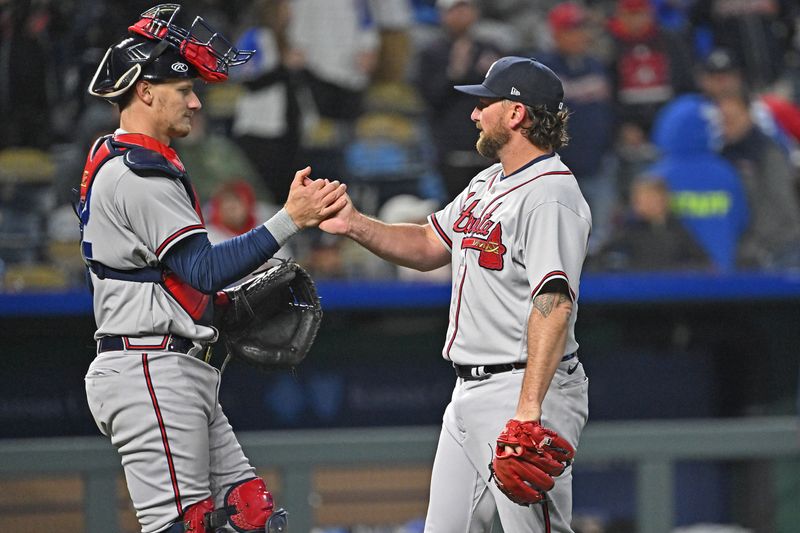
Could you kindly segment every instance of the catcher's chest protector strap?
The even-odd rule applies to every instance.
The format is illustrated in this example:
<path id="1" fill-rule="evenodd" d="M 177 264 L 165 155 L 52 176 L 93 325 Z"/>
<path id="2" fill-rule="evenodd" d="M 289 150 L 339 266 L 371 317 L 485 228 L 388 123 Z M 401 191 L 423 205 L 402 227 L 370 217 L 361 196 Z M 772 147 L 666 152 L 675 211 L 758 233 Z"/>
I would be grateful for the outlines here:
<path id="1" fill-rule="evenodd" d="M 110 160 L 123 154 L 129 147 L 113 143 L 113 135 L 108 135 L 98 139 L 89 152 L 83 172 L 79 190 L 73 190 L 76 195 L 73 207 L 79 219 L 79 225 L 81 237 L 81 253 L 87 268 L 93 272 L 101 279 L 107 278 L 114 279 L 125 279 L 131 281 L 150 281 L 150 278 L 157 274 L 160 280 L 160 268 L 157 273 L 153 272 L 140 273 L 138 269 L 124 272 L 109 268 L 93 260 L 92 244 L 83 240 L 84 226 L 88 223 L 90 215 L 90 203 L 92 186 L 101 167 Z M 87 282 L 91 279 L 87 273 Z"/>
<path id="2" fill-rule="evenodd" d="M 115 157 L 124 156 L 125 165 L 138 174 L 144 172 L 153 173 L 180 180 L 186 191 L 191 203 L 201 220 L 203 220 L 198 198 L 187 176 L 183 165 L 174 150 L 152 138 L 141 134 L 122 134 L 118 135 L 108 135 L 98 139 L 88 154 L 81 180 L 80 188 L 74 206 L 80 220 L 81 228 L 88 222 L 90 215 L 91 188 L 101 167 Z"/>
<path id="3" fill-rule="evenodd" d="M 113 158 L 122 154 L 126 148 L 122 147 L 118 147 L 111 143 L 112 136 L 108 135 L 98 139 L 93 146 L 88 154 L 81 180 L 79 191 L 72 190 L 78 193 L 73 206 L 80 220 L 81 228 L 88 222 L 89 214 L 89 202 L 92 184 L 100 168 L 107 162 Z"/>
<path id="4" fill-rule="evenodd" d="M 124 154 L 124 163 L 136 173 L 145 177 L 154 173 L 178 180 L 181 182 L 194 209 L 203 224 L 204 221 L 198 196 L 188 177 L 185 167 L 175 151 L 171 148 L 150 137 L 140 134 L 121 134 L 114 137 L 115 142 L 129 147 L 130 151 Z"/>
<path id="5" fill-rule="evenodd" d="M 108 135 L 98 139 L 88 154 L 83 173 L 80 186 L 74 206 L 75 211 L 78 216 L 81 235 L 81 252 L 88 269 L 95 273 L 100 280 L 106 278 L 127 281 L 150 282 L 160 282 L 162 278 L 162 269 L 152 267 L 122 271 L 108 267 L 92 259 L 92 244 L 83 240 L 83 229 L 90 217 L 90 203 L 92 186 L 97 175 L 102 166 L 113 158 L 121 156 L 132 147 L 128 144 L 122 144 L 114 141 L 114 136 Z"/>
<path id="6" fill-rule="evenodd" d="M 115 157 L 122 156 L 126 166 L 139 175 L 149 176 L 155 174 L 179 180 L 183 186 L 190 201 L 201 222 L 204 223 L 199 199 L 185 171 L 185 167 L 174 150 L 148 135 L 127 133 L 125 134 L 109 135 L 99 138 L 88 154 L 83 174 L 79 194 L 75 207 L 80 220 L 81 242 L 81 252 L 88 269 L 92 271 L 100 279 L 112 279 L 124 281 L 161 283 L 164 288 L 196 322 L 211 323 L 213 318 L 211 314 L 210 297 L 201 293 L 161 267 L 145 267 L 137 269 L 120 270 L 109 267 L 92 259 L 92 244 L 83 240 L 83 228 L 90 218 L 91 187 L 101 167 Z M 92 279 L 87 274 L 87 282 Z"/>

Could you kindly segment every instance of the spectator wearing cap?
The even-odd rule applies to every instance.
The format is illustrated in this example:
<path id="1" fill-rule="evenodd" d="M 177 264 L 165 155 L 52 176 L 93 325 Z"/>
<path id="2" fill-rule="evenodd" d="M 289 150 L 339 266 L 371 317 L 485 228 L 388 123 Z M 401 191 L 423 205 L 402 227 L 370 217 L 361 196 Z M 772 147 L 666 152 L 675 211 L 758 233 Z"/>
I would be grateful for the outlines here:
<path id="1" fill-rule="evenodd" d="M 740 63 L 730 50 L 720 47 L 711 51 L 699 67 L 697 75 L 698 85 L 705 95 L 713 100 L 717 100 L 728 95 L 743 94 L 749 99 L 752 118 L 761 131 L 780 144 L 789 153 L 795 150 L 800 139 L 800 109 L 789 101 L 775 93 L 754 94 L 745 76 Z"/>
<path id="2" fill-rule="evenodd" d="M 760 1 L 724 0 L 695 0 L 690 11 L 690 21 L 695 31 L 710 30 L 714 46 L 728 48 L 741 64 L 744 71 L 754 90 L 761 90 L 768 87 L 779 78 L 785 66 L 786 54 L 791 49 L 798 12 L 796 0 L 764 0 Z"/>
<path id="3" fill-rule="evenodd" d="M 427 121 L 436 152 L 437 168 L 447 189 L 448 200 L 454 198 L 477 172 L 485 168 L 485 160 L 475 153 L 476 132 L 469 118 L 475 98 L 453 91 L 453 85 L 480 83 L 489 67 L 502 54 L 497 47 L 476 37 L 473 29 L 481 16 L 474 0 L 438 0 L 436 5 L 441 19 L 441 34 L 419 52 L 414 82 L 425 104 Z"/>
<path id="4" fill-rule="evenodd" d="M 775 141 L 763 133 L 753 121 L 748 99 L 741 92 L 722 95 L 716 102 L 721 113 L 724 144 L 722 155 L 736 167 L 745 186 L 751 213 L 751 220 L 746 233 L 742 238 L 739 261 L 744 268 L 780 269 L 800 267 L 800 205 L 795 187 L 794 173 L 788 156 Z"/>
<path id="5" fill-rule="evenodd" d="M 700 65 L 697 72 L 697 82 L 699 87 L 709 98 L 714 99 L 726 93 L 741 91 L 746 88 L 747 83 L 743 76 L 738 62 L 728 49 L 719 47 L 711 51 Z"/>
<path id="6" fill-rule="evenodd" d="M 625 138 L 635 136 L 625 130 L 635 128 L 646 136 L 649 132 L 656 114 L 663 105 L 679 94 L 693 90 L 692 65 L 691 51 L 678 35 L 659 27 L 654 9 L 649 0 L 617 0 L 614 13 L 608 22 L 608 30 L 612 39 L 612 70 L 615 89 L 616 113 L 620 121 L 620 132 Z"/>
<path id="7" fill-rule="evenodd" d="M 548 22 L 554 45 L 553 51 L 537 55 L 538 59 L 549 66 L 562 81 L 564 88 L 564 101 L 571 111 L 570 122 L 571 142 L 558 152 L 573 172 L 592 211 L 593 227 L 590 239 L 590 252 L 596 250 L 608 237 L 619 195 L 616 174 L 616 161 L 613 154 L 613 105 L 611 75 L 604 63 L 592 53 L 593 32 L 586 9 L 576 2 L 569 1 L 557 4 L 548 14 Z"/>

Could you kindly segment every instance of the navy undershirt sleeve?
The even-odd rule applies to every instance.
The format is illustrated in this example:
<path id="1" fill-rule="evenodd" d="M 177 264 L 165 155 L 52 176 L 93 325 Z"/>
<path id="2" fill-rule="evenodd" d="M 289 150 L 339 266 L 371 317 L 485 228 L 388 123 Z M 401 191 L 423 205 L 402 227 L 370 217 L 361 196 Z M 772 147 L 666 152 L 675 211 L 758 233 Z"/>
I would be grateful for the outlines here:
<path id="1" fill-rule="evenodd" d="M 196 289 L 207 294 L 212 294 L 249 274 L 274 255 L 280 247 L 270 232 L 262 224 L 258 227 L 244 234 L 215 245 L 210 244 L 206 233 L 192 235 L 184 239 L 165 255 L 163 262 L 184 281 Z"/>

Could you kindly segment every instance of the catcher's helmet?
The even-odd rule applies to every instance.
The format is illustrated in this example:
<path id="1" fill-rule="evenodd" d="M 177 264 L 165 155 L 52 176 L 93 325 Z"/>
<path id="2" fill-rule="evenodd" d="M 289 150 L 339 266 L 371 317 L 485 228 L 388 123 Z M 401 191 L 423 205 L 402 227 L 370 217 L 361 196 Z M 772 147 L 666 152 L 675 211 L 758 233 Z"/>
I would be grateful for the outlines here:
<path id="1" fill-rule="evenodd" d="M 142 13 L 139 21 L 128 28 L 130 36 L 108 49 L 90 83 L 88 90 L 91 95 L 101 97 L 113 102 L 119 101 L 122 96 L 138 79 L 161 80 L 199 77 L 208 82 L 226 81 L 229 67 L 242 64 L 249 60 L 255 51 L 240 51 L 223 36 L 214 30 L 198 15 L 187 31 L 173 22 L 180 9 L 178 4 L 161 4 Z"/>

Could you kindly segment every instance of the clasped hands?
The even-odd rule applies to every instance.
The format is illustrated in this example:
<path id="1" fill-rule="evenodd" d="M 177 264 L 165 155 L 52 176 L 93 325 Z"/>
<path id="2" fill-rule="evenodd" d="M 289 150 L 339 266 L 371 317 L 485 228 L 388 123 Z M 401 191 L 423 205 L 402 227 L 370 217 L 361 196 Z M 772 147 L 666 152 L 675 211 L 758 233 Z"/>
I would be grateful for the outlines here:
<path id="1" fill-rule="evenodd" d="M 311 167 L 309 166 L 297 172 L 291 184 L 287 200 L 284 208 L 294 222 L 300 229 L 319 226 L 322 222 L 337 216 L 348 206 L 352 205 L 349 197 L 346 192 L 347 187 L 337 180 L 311 179 Z M 333 230 L 338 224 L 329 224 L 330 228 L 322 228 L 328 231 L 339 233 Z"/>

